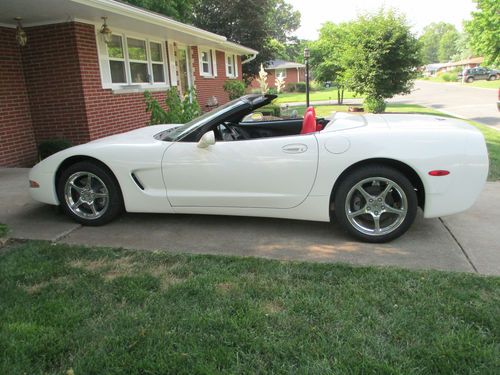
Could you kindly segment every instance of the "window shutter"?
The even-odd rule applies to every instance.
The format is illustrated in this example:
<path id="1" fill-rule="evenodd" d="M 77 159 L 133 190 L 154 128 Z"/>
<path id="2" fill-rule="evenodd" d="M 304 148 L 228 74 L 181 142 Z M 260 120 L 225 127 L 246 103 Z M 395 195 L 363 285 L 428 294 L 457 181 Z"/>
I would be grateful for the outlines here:
<path id="1" fill-rule="evenodd" d="M 217 77 L 218 74 L 217 69 L 217 63 L 216 54 L 216 50 L 212 49 L 209 51 L 211 52 L 212 60 L 212 64 L 213 76 L 216 77 Z"/>
<path id="2" fill-rule="evenodd" d="M 170 76 L 170 80 L 171 86 L 177 86 L 177 81 L 176 60 L 174 52 L 174 44 L 172 41 L 168 41 L 167 44 L 167 51 L 169 64 Z"/>
<path id="3" fill-rule="evenodd" d="M 100 34 L 101 33 L 96 33 L 96 43 L 98 51 L 99 57 L 100 72 L 102 85 L 103 88 L 111 88 L 111 75 L 108 56 L 107 47 L 103 39 Z"/>
<path id="4" fill-rule="evenodd" d="M 235 76 L 237 79 L 239 75 L 238 62 L 238 55 L 233 55 L 234 61 L 234 66 Z"/>

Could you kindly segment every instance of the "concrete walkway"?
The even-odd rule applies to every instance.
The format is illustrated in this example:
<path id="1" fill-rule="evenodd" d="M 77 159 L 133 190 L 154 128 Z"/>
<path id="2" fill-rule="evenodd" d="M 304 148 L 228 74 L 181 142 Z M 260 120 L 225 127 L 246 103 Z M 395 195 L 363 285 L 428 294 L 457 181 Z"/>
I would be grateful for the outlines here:
<path id="1" fill-rule="evenodd" d="M 439 269 L 500 275 L 500 246 L 497 240 L 498 224 L 500 220 L 500 183 L 488 183 L 480 199 L 472 209 L 465 213 L 447 218 L 423 220 L 420 214 L 414 225 L 406 235 L 388 244 L 375 245 L 356 242 L 343 234 L 335 224 L 277 219 L 189 215 L 125 214 L 119 220 L 102 227 L 83 227 L 69 220 L 54 207 L 37 203 L 29 198 L 27 184 L 28 169 L 0 169 L 0 222 L 7 223 L 12 230 L 11 236 L 15 238 L 48 240 L 63 243 L 91 246 L 107 246 L 146 250 L 264 257 L 285 260 L 299 260 L 323 262 L 341 262 L 366 265 L 391 265 L 415 269 Z"/>

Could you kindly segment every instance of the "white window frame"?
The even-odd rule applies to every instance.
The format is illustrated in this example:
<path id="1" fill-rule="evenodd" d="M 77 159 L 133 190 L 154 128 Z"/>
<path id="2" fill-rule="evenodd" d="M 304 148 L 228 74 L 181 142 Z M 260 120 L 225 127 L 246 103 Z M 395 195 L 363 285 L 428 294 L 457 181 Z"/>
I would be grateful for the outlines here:
<path id="1" fill-rule="evenodd" d="M 277 78 L 279 76 L 279 72 L 283 72 L 282 78 L 287 78 L 287 69 L 275 69 L 275 77 Z"/>
<path id="2" fill-rule="evenodd" d="M 205 77 L 213 77 L 215 76 L 214 71 L 214 54 L 212 49 L 205 47 L 198 47 L 199 63 L 199 70 L 200 76 Z M 203 63 L 208 63 L 209 72 L 204 72 L 203 67 Z M 208 61 L 206 62 L 203 61 L 203 53 L 207 53 Z"/>
<path id="3" fill-rule="evenodd" d="M 96 33 L 96 43 L 101 46 L 99 55 L 101 74 L 101 79 L 103 88 L 119 91 L 121 90 L 125 91 L 133 89 L 157 89 L 170 87 L 169 83 L 170 73 L 167 65 L 170 57 L 167 53 L 167 40 L 158 39 L 154 37 L 115 29 L 113 35 L 121 37 L 123 53 L 123 59 L 109 57 L 107 46 L 102 40 L 102 38 L 98 31 Z M 159 44 L 161 45 L 163 76 L 164 82 L 154 82 L 152 64 L 161 64 L 157 62 L 152 61 L 151 57 L 150 42 Z M 128 49 L 127 38 L 145 41 L 146 45 L 146 61 L 130 59 Z M 134 83 L 132 81 L 130 65 L 131 62 L 143 63 L 147 64 L 147 70 L 150 77 L 150 82 Z M 125 72 L 126 82 L 122 83 L 112 83 L 110 61 L 123 61 L 125 65 Z"/>
<path id="4" fill-rule="evenodd" d="M 237 66 L 237 56 L 234 54 L 225 53 L 226 76 L 230 78 L 234 78 L 238 77 Z M 232 69 L 232 73 L 228 72 L 230 67 Z M 230 60 L 232 64 L 228 64 Z"/>

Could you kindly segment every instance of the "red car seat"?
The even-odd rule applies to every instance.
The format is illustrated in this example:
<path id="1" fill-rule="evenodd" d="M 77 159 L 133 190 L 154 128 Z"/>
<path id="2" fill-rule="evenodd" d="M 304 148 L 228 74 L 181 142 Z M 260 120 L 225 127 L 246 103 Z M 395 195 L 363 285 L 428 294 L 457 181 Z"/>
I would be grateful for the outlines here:
<path id="1" fill-rule="evenodd" d="M 305 112 L 302 126 L 300 134 L 306 134 L 310 133 L 318 131 L 317 130 L 315 112 L 313 107 L 309 107 Z"/>

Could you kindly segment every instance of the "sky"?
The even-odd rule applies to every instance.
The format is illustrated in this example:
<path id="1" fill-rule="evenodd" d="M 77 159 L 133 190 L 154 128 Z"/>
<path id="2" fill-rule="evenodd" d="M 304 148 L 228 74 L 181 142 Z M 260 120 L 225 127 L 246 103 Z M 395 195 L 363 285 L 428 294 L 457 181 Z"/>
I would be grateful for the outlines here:
<path id="1" fill-rule="evenodd" d="M 375 11 L 383 7 L 396 9 L 405 14 L 414 32 L 419 34 L 425 26 L 430 23 L 442 21 L 453 24 L 461 31 L 463 19 L 470 19 L 470 14 L 475 8 L 475 4 L 470 0 L 285 0 L 301 12 L 301 27 L 293 34 L 302 39 L 313 40 L 317 38 L 319 29 L 322 23 L 329 21 L 337 23 L 355 19 L 358 13 L 369 11 Z"/>

